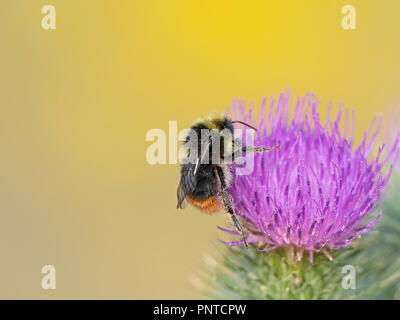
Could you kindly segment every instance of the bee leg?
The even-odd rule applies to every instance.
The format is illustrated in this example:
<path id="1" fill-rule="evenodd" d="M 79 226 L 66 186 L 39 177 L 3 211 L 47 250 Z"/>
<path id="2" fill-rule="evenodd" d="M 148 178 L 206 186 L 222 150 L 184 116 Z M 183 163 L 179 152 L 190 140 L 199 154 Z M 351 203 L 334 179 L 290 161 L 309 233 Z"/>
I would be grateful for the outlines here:
<path id="1" fill-rule="evenodd" d="M 229 214 L 234 224 L 236 229 L 241 233 L 243 241 L 245 245 L 246 249 L 248 249 L 248 243 L 247 243 L 243 228 L 237 218 L 234 212 L 234 210 L 228 194 L 226 191 L 226 187 L 223 170 L 219 167 L 217 167 L 217 170 L 221 186 L 221 190 L 223 202 L 225 209 Z"/>
<path id="2" fill-rule="evenodd" d="M 265 152 L 274 150 L 280 148 L 280 145 L 277 145 L 277 146 L 270 148 L 268 148 L 260 146 L 246 146 L 242 147 L 242 152 L 246 153 L 247 152 Z"/>

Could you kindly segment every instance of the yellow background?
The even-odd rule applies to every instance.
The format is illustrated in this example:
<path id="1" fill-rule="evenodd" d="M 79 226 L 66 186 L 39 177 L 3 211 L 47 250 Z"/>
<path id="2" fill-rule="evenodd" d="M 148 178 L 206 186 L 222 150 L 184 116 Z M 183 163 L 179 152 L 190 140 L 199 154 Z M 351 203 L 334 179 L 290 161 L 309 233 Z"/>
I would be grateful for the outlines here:
<path id="1" fill-rule="evenodd" d="M 181 213 L 175 210 L 178 169 L 176 165 L 149 166 L 145 159 L 147 131 L 155 127 L 168 131 L 168 120 L 178 120 L 179 129 L 187 128 L 194 119 L 215 109 L 224 111 L 234 97 L 241 97 L 258 104 L 264 95 L 269 96 L 290 87 L 294 95 L 301 95 L 311 90 L 317 94 L 324 108 L 331 99 L 336 104 L 342 101 L 356 111 L 358 138 L 374 115 L 400 101 L 399 1 L 358 0 L 280 1 L 198 1 L 2 0 L 0 6 L 0 165 L 0 298 L 197 298 L 188 281 L 196 269 L 203 268 L 202 255 L 215 249 L 216 238 L 225 236 L 216 230 L 216 224 L 225 221 L 221 216 L 208 217 L 190 208 Z M 355 5 L 357 12 L 357 30 L 344 31 L 341 27 L 341 7 L 346 4 Z M 41 287 L 41 267 L 47 264 L 55 265 L 57 273 L 57 289 L 45 291 Z M 46 4 L 55 5 L 57 12 L 57 30 L 41 29 L 41 7 Z"/>

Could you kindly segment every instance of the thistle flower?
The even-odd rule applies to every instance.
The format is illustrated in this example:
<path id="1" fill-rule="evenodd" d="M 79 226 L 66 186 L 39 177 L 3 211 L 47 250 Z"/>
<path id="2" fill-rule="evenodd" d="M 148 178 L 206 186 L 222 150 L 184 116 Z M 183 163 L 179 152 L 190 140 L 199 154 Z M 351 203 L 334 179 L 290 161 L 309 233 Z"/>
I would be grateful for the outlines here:
<path id="1" fill-rule="evenodd" d="M 385 163 L 397 156 L 398 150 L 398 138 L 383 158 L 384 145 L 379 147 L 376 159 L 368 160 L 380 127 L 380 118 L 376 129 L 373 133 L 376 117 L 358 147 L 352 149 L 354 128 L 354 111 L 352 115 L 352 123 L 349 131 L 348 110 L 345 110 L 344 132 L 340 128 L 341 115 L 343 111 L 341 106 L 335 120 L 329 120 L 330 105 L 326 122 L 321 123 L 317 108 L 318 102 L 313 95 L 307 95 L 303 98 L 298 98 L 291 119 L 288 93 L 281 93 L 274 109 L 274 99 L 270 100 L 269 113 L 266 117 L 266 99 L 262 101 L 257 122 L 252 107 L 246 114 L 242 101 L 232 105 L 233 120 L 241 120 L 252 124 L 258 128 L 254 145 L 268 147 L 280 145 L 280 149 L 265 153 L 254 155 L 254 169 L 249 175 L 237 175 L 229 191 L 237 214 L 241 215 L 248 231 L 248 242 L 258 243 L 258 251 L 268 251 L 282 247 L 287 248 L 294 263 L 300 260 L 306 251 L 312 264 L 314 252 L 322 252 L 331 260 L 331 256 L 327 249 L 334 250 L 348 246 L 358 237 L 372 230 L 382 212 L 375 217 L 370 216 L 375 209 L 388 182 L 392 168 L 385 175 L 382 171 Z M 244 241 L 228 242 L 229 246 L 242 245 Z M 232 230 L 219 228 L 229 233 L 238 234 Z"/>

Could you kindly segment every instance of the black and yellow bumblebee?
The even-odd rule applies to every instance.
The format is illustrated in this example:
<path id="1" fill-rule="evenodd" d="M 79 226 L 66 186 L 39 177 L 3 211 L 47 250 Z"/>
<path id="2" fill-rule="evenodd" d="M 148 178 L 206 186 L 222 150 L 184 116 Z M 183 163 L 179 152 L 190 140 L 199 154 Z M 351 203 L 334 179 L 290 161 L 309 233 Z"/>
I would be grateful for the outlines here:
<path id="1" fill-rule="evenodd" d="M 185 145 L 188 149 L 184 163 L 181 167 L 181 173 L 180 182 L 177 191 L 177 199 L 178 197 L 177 209 L 183 209 L 186 205 L 186 200 L 195 207 L 206 213 L 213 213 L 219 211 L 224 208 L 231 218 L 236 229 L 242 236 L 244 244 L 248 248 L 247 242 L 243 228 L 237 218 L 229 195 L 227 191 L 232 182 L 231 166 L 234 162 L 237 156 L 249 151 L 259 152 L 263 152 L 279 148 L 279 146 L 270 148 L 251 146 L 241 146 L 241 139 L 234 139 L 234 123 L 240 123 L 256 131 L 256 128 L 242 121 L 232 121 L 229 117 L 222 115 L 214 115 L 200 119 L 193 123 L 185 140 Z M 205 136 L 203 132 L 209 132 Z"/>

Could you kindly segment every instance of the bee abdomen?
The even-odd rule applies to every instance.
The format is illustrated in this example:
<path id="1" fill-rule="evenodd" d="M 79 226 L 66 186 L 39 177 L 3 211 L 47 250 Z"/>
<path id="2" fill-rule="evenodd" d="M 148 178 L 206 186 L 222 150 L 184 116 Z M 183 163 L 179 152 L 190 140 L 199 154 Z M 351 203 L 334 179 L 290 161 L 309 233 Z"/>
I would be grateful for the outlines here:
<path id="1" fill-rule="evenodd" d="M 222 205 L 217 198 L 218 197 L 213 196 L 203 200 L 201 200 L 188 196 L 187 198 L 192 205 L 197 208 L 204 212 L 209 213 L 214 213 L 220 211 L 223 207 Z"/>

